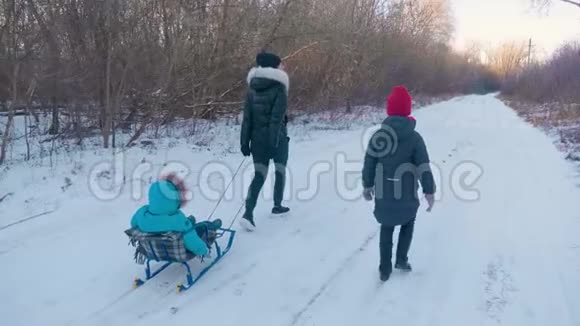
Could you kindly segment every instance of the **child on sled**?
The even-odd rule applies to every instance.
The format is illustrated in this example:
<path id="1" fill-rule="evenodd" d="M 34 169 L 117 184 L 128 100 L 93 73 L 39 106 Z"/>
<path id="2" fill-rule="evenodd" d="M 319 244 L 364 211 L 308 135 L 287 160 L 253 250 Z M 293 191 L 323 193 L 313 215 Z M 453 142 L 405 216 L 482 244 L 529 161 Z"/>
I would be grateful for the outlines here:
<path id="1" fill-rule="evenodd" d="M 150 186 L 148 193 L 149 204 L 142 207 L 134 214 L 131 220 L 131 227 L 147 233 L 182 232 L 185 248 L 197 256 L 208 256 L 209 248 L 215 239 L 216 231 L 220 228 L 222 224 L 221 220 L 207 221 L 196 223 L 194 216 L 187 217 L 180 209 L 186 204 L 186 189 L 183 181 L 174 174 L 170 174 Z"/>

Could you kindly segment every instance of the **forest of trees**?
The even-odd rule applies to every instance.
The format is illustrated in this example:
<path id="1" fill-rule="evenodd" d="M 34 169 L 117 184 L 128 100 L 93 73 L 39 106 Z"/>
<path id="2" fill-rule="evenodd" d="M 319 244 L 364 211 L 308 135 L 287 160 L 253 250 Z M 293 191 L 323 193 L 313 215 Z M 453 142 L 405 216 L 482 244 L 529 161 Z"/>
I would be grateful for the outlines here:
<path id="1" fill-rule="evenodd" d="M 267 49 L 283 55 L 292 83 L 290 103 L 292 109 L 333 108 L 349 110 L 354 105 L 382 103 L 390 88 L 397 84 L 406 84 L 413 92 L 427 94 L 485 92 L 497 87 L 494 77 L 484 66 L 452 51 L 450 46 L 453 27 L 449 4 L 446 0 L 92 0 L 0 0 L 0 112 L 8 116 L 7 124 L 0 125 L 2 154 L 8 141 L 14 112 L 24 112 L 37 120 L 40 112 L 48 112 L 53 120 L 48 134 L 58 137 L 78 139 L 79 144 L 88 135 L 101 135 L 103 147 L 126 145 L 116 143 L 115 134 L 121 132 L 131 133 L 131 141 L 137 139 L 148 126 L 163 126 L 178 117 L 211 119 L 223 114 L 239 112 L 247 71 L 253 65 L 256 52 Z"/>
<path id="2" fill-rule="evenodd" d="M 525 43 L 515 43 L 503 54 L 498 57 L 506 57 L 509 69 L 503 64 L 505 75 L 499 74 L 502 79 L 502 94 L 514 97 L 518 100 L 534 103 L 547 103 L 580 104 L 580 42 L 568 42 L 562 46 L 549 57 L 543 60 L 529 60 L 529 53 Z M 539 9 L 548 9 L 557 2 L 571 5 L 571 10 L 580 10 L 580 0 L 532 0 L 532 4 Z"/>
<path id="3" fill-rule="evenodd" d="M 505 95 L 514 96 L 521 100 L 539 103 L 555 102 L 566 103 L 580 103 L 580 43 L 570 43 L 563 46 L 559 49 L 547 60 L 540 62 L 534 62 L 513 73 L 503 82 L 502 91 Z"/>

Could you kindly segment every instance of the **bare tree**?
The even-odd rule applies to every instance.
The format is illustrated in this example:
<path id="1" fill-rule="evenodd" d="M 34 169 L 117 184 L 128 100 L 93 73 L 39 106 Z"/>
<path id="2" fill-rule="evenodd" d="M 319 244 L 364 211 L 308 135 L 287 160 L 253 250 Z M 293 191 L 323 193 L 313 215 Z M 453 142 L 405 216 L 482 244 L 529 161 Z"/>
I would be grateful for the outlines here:
<path id="1" fill-rule="evenodd" d="M 498 74 L 504 78 L 506 78 L 511 75 L 518 72 L 523 68 L 528 56 L 527 46 L 525 42 L 507 42 L 487 52 L 489 63 Z"/>
<path id="2" fill-rule="evenodd" d="M 532 6 L 532 7 L 537 9 L 541 11 L 546 11 L 546 13 L 555 2 L 560 2 L 572 5 L 576 7 L 576 8 L 580 8 L 580 1 L 576 0 L 531 0 Z"/>
<path id="3" fill-rule="evenodd" d="M 264 48 L 284 55 L 294 85 L 290 102 L 294 109 L 313 108 L 353 108 L 356 104 L 381 103 L 389 87 L 403 82 L 416 92 L 431 94 L 463 91 L 481 75 L 479 63 L 457 55 L 448 46 L 453 29 L 448 0 L 334 0 L 330 6 L 328 0 L 155 0 L 0 0 L 0 104 L 13 103 L 14 94 L 21 94 L 20 102 L 37 103 L 52 116 L 51 136 L 40 141 L 66 141 L 73 138 L 79 145 L 86 136 L 100 136 L 104 147 L 117 146 L 117 129 L 131 132 L 129 141 L 123 138 L 123 144 L 131 144 L 147 133 L 160 134 L 164 127 L 176 118 L 208 119 L 239 112 L 247 72 L 253 64 L 256 53 Z M 19 73 L 14 85 L 14 65 L 20 61 Z M 33 96 L 28 92 L 32 80 L 35 84 Z"/>
<path id="4" fill-rule="evenodd" d="M 552 4 L 553 4 L 554 0 L 532 0 L 532 5 L 537 8 L 544 9 L 548 7 Z M 563 2 L 577 7 L 580 8 L 580 1 L 574 0 L 555 0 L 558 1 Z"/>

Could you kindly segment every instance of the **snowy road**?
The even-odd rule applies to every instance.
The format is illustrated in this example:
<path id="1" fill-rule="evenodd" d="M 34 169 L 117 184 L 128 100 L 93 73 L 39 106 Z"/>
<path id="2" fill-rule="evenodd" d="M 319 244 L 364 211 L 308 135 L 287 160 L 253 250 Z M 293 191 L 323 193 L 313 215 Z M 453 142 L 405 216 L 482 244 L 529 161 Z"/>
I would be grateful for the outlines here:
<path id="1" fill-rule="evenodd" d="M 396 274 L 382 286 L 378 280 L 378 229 L 369 204 L 359 199 L 344 198 L 358 191 L 360 175 L 341 172 L 343 157 L 358 172 L 363 151 L 362 130 L 318 132 L 312 141 L 291 144 L 292 214 L 284 219 L 269 217 L 270 202 L 260 200 L 256 215 L 258 230 L 253 234 L 240 232 L 230 255 L 188 293 L 176 295 L 174 286 L 183 272 L 172 268 L 138 290 L 130 290 L 131 281 L 143 271 L 131 261 L 132 252 L 122 231 L 139 204 L 122 197 L 111 202 L 101 202 L 80 193 L 61 200 L 58 212 L 0 231 L 0 320 L 2 325 L 208 325 L 340 325 L 500 325 L 580 325 L 580 190 L 576 173 L 541 131 L 531 128 L 493 96 L 464 96 L 417 111 L 418 129 L 425 138 L 439 176 L 440 197 L 432 214 L 420 210 L 410 257 L 416 271 L 408 275 Z M 236 190 L 234 198 L 221 205 L 216 215 L 228 222 L 228 215 L 238 210 L 243 194 Z M 184 210 L 202 216 L 211 211 L 213 202 L 198 198 Z M 188 160 L 200 165 L 208 157 L 183 151 L 163 158 L 167 160 Z M 314 170 L 331 170 L 318 175 L 316 184 L 303 191 L 315 166 Z M 241 159 L 233 155 L 224 161 L 235 170 Z M 233 189 L 244 189 L 241 180 Z M 480 172 L 479 179 L 469 179 Z"/>

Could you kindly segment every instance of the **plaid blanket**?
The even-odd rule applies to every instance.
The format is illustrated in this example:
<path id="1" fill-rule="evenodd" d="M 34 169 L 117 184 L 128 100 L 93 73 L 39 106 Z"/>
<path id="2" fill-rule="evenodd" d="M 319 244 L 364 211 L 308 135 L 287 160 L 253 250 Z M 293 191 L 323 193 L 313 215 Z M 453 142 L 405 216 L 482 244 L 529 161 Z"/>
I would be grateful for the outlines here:
<path id="1" fill-rule="evenodd" d="M 125 231 L 125 232 L 130 239 L 130 244 L 137 249 L 134 256 L 135 261 L 139 264 L 144 264 L 148 260 L 163 261 L 182 262 L 186 262 L 194 258 L 194 254 L 188 251 L 185 247 L 181 232 L 149 233 L 142 232 L 135 228 L 132 228 Z"/>

